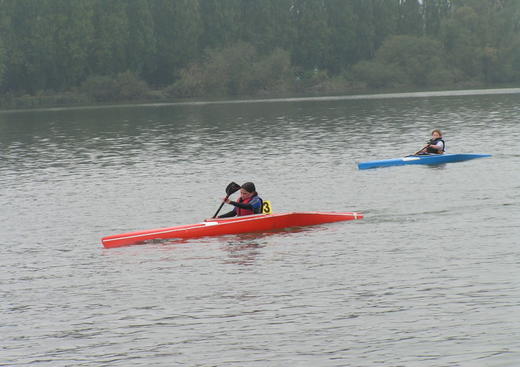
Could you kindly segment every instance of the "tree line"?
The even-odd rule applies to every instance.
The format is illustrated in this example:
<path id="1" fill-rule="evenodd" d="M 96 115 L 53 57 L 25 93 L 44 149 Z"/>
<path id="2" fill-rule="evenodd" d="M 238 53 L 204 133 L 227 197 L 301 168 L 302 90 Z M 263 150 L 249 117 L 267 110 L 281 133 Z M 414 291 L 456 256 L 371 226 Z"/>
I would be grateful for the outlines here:
<path id="1" fill-rule="evenodd" d="M 0 94 L 5 104 L 22 95 L 72 94 L 89 100 L 106 101 L 161 97 L 178 97 L 254 95 L 282 92 L 315 91 L 342 91 L 358 88 L 415 87 L 507 83 L 520 82 L 520 1 L 513 0 L 0 0 Z"/>

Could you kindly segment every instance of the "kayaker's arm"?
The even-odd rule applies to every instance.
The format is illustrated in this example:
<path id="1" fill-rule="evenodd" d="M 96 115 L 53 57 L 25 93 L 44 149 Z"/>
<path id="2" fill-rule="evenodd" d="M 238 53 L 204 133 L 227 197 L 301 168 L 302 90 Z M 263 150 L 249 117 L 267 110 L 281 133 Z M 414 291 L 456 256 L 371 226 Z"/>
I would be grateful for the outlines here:
<path id="1" fill-rule="evenodd" d="M 428 147 L 437 151 L 437 153 L 442 153 L 443 149 L 442 143 L 437 143 L 439 144 L 429 144 Z"/>
<path id="2" fill-rule="evenodd" d="M 235 209 L 234 209 L 229 212 L 221 215 L 216 218 L 223 218 L 232 217 L 236 216 L 236 212 Z"/>
<path id="3" fill-rule="evenodd" d="M 254 208 L 251 204 L 247 203 L 247 204 L 240 203 L 233 201 L 231 201 L 228 203 L 236 207 L 243 209 L 250 210 L 254 210 Z"/>

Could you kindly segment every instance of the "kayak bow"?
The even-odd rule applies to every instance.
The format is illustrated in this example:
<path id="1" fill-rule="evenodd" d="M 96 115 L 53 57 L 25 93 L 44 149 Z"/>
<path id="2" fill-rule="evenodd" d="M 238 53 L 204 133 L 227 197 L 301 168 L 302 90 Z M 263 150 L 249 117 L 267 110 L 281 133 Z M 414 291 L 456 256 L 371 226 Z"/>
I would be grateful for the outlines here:
<path id="1" fill-rule="evenodd" d="M 105 248 L 112 248 L 130 245 L 150 240 L 161 239 L 185 239 L 209 236 L 215 236 L 253 232 L 260 232 L 293 227 L 307 226 L 342 221 L 362 219 L 364 214 L 353 212 L 340 213 L 328 212 L 294 212 L 292 213 L 268 214 L 261 214 L 229 218 L 221 218 L 209 219 L 204 222 L 188 225 L 184 225 L 168 228 L 164 228 L 132 232 L 116 235 L 107 236 L 102 238 L 102 243 Z"/>
<path id="2" fill-rule="evenodd" d="M 431 155 L 413 155 L 401 158 L 362 162 L 357 165 L 360 170 L 383 167 L 420 164 L 427 165 L 432 165 L 465 161 L 478 158 L 491 157 L 491 154 L 433 154 Z"/>

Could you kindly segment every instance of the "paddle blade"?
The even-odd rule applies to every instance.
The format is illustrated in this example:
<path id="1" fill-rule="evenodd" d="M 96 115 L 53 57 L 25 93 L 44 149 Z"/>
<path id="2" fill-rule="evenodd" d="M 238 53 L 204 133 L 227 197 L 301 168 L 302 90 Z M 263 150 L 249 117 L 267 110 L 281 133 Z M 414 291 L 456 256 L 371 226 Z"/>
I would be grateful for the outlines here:
<path id="1" fill-rule="evenodd" d="M 241 186 L 234 182 L 231 182 L 226 188 L 225 193 L 229 196 L 238 191 L 241 187 Z"/>
<path id="2" fill-rule="evenodd" d="M 226 200 L 231 195 L 237 191 L 241 188 L 237 183 L 233 182 L 231 182 L 226 188 L 226 195 L 227 193 Z M 216 218 L 217 216 L 224 204 L 224 202 L 222 202 L 215 214 L 214 214 L 212 218 Z"/>

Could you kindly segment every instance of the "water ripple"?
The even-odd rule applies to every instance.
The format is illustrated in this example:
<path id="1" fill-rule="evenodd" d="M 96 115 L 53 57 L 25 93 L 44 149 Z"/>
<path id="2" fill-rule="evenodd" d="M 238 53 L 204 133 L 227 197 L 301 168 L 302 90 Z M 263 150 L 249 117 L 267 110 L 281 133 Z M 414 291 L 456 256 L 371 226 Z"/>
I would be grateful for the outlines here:
<path id="1" fill-rule="evenodd" d="M 91 109 L 60 109 L 0 114 L 0 226 L 2 253 L 0 280 L 0 366 L 288 366 L 514 366 L 520 358 L 519 282 L 518 277 L 517 224 L 520 217 L 517 143 L 519 136 L 518 90 L 505 94 L 471 95 L 461 92 L 384 96 L 204 104 L 182 104 Z M 241 182 L 253 179 L 263 197 L 272 201 L 275 212 L 314 210 L 365 212 L 365 220 L 274 232 L 178 241 L 164 241 L 104 251 L 99 241 L 104 234 L 198 222 L 214 213 L 230 180 Z M 356 170 L 356 161 L 404 155 L 417 149 L 434 126 L 443 129 L 451 152 L 475 152 L 475 141 L 493 158 L 437 167 L 398 167 L 365 172 Z"/>

